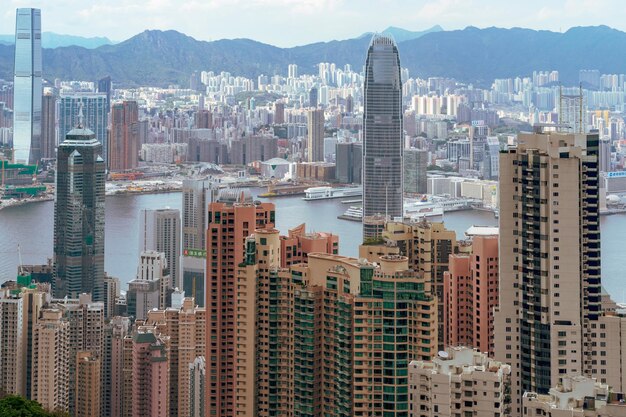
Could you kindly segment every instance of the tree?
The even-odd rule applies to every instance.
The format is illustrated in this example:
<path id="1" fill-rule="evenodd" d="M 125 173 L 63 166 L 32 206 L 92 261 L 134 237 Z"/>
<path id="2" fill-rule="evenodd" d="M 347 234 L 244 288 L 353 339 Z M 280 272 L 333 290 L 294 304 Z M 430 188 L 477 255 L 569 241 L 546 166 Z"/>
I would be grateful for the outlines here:
<path id="1" fill-rule="evenodd" d="M 49 412 L 43 409 L 41 405 L 35 401 L 28 400 L 22 397 L 14 395 L 10 395 L 0 399 L 0 416 L 7 417 L 69 417 L 69 414 L 62 412 Z"/>

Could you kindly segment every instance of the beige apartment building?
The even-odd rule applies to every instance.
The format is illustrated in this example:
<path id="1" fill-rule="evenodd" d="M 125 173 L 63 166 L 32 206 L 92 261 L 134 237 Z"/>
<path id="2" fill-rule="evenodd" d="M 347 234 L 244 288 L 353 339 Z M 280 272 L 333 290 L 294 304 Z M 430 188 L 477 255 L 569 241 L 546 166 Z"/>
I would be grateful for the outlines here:
<path id="1" fill-rule="evenodd" d="M 591 375 L 594 347 L 591 335 L 593 323 L 597 323 L 601 313 L 599 200 L 598 185 L 598 135 L 544 132 L 538 127 L 536 132 L 519 134 L 517 146 L 500 153 L 500 307 L 495 313 L 495 359 L 512 365 L 512 389 L 513 413 L 521 415 L 521 399 L 524 392 L 529 391 L 545 394 L 566 375 Z"/>
<path id="2" fill-rule="evenodd" d="M 130 379 L 132 398 L 125 398 L 125 402 L 129 402 L 131 417 L 169 417 L 170 406 L 169 395 L 170 391 L 169 382 L 169 360 L 168 337 L 157 335 L 148 328 L 139 328 L 132 337 L 131 369 L 131 381 Z"/>
<path id="3" fill-rule="evenodd" d="M 411 359 L 430 359 L 437 349 L 436 300 L 424 278 L 409 268 L 408 258 L 397 255 L 379 256 L 377 265 L 364 260 L 323 253 L 309 253 L 306 262 L 281 268 L 281 240 L 277 229 L 262 229 L 247 239 L 244 259 L 237 271 L 236 321 L 237 339 L 234 360 L 237 364 L 235 410 L 240 415 L 320 416 L 324 414 L 341 416 L 390 414 L 408 417 L 408 364 Z"/>
<path id="4" fill-rule="evenodd" d="M 76 389 L 75 397 L 76 401 L 73 415 L 76 417 L 92 417 L 100 415 L 101 407 L 101 362 L 99 357 L 92 352 L 81 351 L 77 353 L 75 369 L 76 377 L 75 385 Z"/>
<path id="5" fill-rule="evenodd" d="M 0 392 L 21 395 L 25 395 L 25 363 L 15 358 L 21 358 L 25 349 L 23 333 L 24 332 L 23 305 L 23 300 L 21 296 L 8 293 L 2 298 L 0 298 Z"/>
<path id="6" fill-rule="evenodd" d="M 446 351 L 442 351 L 431 361 L 411 361 L 409 368 L 410 397 L 411 405 L 410 417 L 464 417 L 469 415 L 479 417 L 499 417 L 510 416 L 510 366 L 494 360 L 475 349 L 464 347 L 449 347 Z"/>
<path id="7" fill-rule="evenodd" d="M 443 222 L 429 222 L 425 220 L 418 222 L 387 222 L 381 235 L 385 241 L 395 243 L 400 249 L 400 254 L 409 258 L 410 267 L 424 276 L 426 282 L 430 282 L 438 301 L 437 314 L 439 349 L 443 349 L 445 332 L 444 301 L 444 272 L 448 271 L 450 255 L 458 252 L 458 245 L 455 231 L 446 229 Z"/>
<path id="8" fill-rule="evenodd" d="M 190 416 L 189 394 L 190 388 L 190 366 L 198 356 L 203 356 L 206 348 L 206 310 L 196 306 L 193 298 L 184 298 L 182 308 L 168 308 L 164 310 L 153 310 L 148 312 L 148 316 L 143 325 L 145 327 L 154 327 L 154 333 L 168 337 L 169 361 L 169 385 L 170 389 L 169 396 L 169 417 L 184 416 Z"/>
<path id="9" fill-rule="evenodd" d="M 198 356 L 193 363 L 189 365 L 190 381 L 189 396 L 190 410 L 189 417 L 206 417 L 205 400 L 205 385 L 206 375 L 205 360 L 203 356 Z"/>
<path id="10" fill-rule="evenodd" d="M 41 316 L 33 330 L 32 391 L 32 400 L 39 402 L 46 410 L 68 412 L 69 408 L 70 334 L 70 323 L 63 318 L 63 312 L 59 309 L 41 309 Z"/>
<path id="11" fill-rule="evenodd" d="M 444 346 L 471 346 L 493 357 L 494 341 L 493 316 L 494 308 L 498 306 L 498 235 L 493 233 L 494 228 L 480 227 L 473 227 L 472 230 L 478 234 L 473 236 L 471 240 L 459 242 L 459 253 L 450 255 L 449 260 L 449 270 L 444 272 L 444 317 L 445 323 Z"/>
<path id="12" fill-rule="evenodd" d="M 101 416 L 118 417 L 122 416 L 123 405 L 125 402 L 123 392 L 124 346 L 124 338 L 129 334 L 130 328 L 130 318 L 125 317 L 115 316 L 105 327 L 103 353 L 102 360 L 103 364 L 102 369 L 102 398 L 101 402 L 102 410 Z"/>
<path id="13" fill-rule="evenodd" d="M 39 313 L 45 302 L 48 294 L 44 290 L 35 286 L 31 288 L 12 288 L 0 289 L 0 391 L 10 394 L 16 394 L 29 398 L 31 394 L 32 348 L 33 328 L 39 318 Z"/>
<path id="14" fill-rule="evenodd" d="M 73 299 L 53 300 L 51 307 L 57 308 L 63 312 L 64 319 L 70 324 L 69 335 L 69 386 L 68 391 L 69 411 L 72 415 L 76 414 L 75 407 L 77 403 L 76 371 L 77 357 L 78 352 L 91 352 L 97 358 L 101 359 L 104 340 L 104 302 L 93 302 L 90 294 L 79 294 L 79 299 Z"/>
<path id="15" fill-rule="evenodd" d="M 542 417 L 546 416 L 555 417 L 626 417 L 626 405 L 624 393 L 614 391 L 609 385 L 598 382 L 594 379 L 581 376 L 567 376 L 562 378 L 562 382 L 550 389 L 548 394 L 538 394 L 534 392 L 525 392 L 522 401 L 522 417 Z"/>
<path id="16" fill-rule="evenodd" d="M 234 352 L 240 340 L 236 326 L 237 313 L 236 293 L 238 289 L 237 268 L 244 261 L 246 238 L 257 229 L 272 228 L 275 221 L 275 206 L 270 203 L 253 204 L 251 195 L 243 191 L 229 190 L 221 190 L 216 202 L 210 203 L 208 209 L 207 246 L 205 304 L 207 313 L 206 328 L 206 351 L 205 355 L 207 375 L 206 384 L 206 396 L 207 406 L 213 417 L 236 417 L 237 370 L 240 365 L 236 364 Z M 254 374 L 252 366 L 246 375 Z"/>

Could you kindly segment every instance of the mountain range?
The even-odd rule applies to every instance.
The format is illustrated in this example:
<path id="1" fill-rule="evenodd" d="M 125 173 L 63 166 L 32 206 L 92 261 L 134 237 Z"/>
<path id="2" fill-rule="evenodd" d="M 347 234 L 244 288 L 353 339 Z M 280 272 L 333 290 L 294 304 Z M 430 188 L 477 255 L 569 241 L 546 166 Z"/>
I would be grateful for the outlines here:
<path id="1" fill-rule="evenodd" d="M 45 79 L 95 80 L 109 74 L 118 86 L 154 85 L 163 86 L 175 83 L 187 85 L 191 72 L 200 70 L 224 71 L 253 78 L 259 75 L 286 74 L 288 64 L 297 63 L 301 73 L 317 73 L 316 64 L 320 62 L 335 62 L 339 67 L 349 63 L 356 71 L 363 66 L 370 39 L 369 33 L 352 39 L 323 42 L 288 48 L 281 48 L 248 39 L 228 39 L 209 42 L 197 40 L 176 31 L 147 30 L 125 41 L 90 49 L 78 46 L 69 46 L 43 50 L 43 70 Z M 470 27 L 460 30 L 445 31 L 437 26 L 423 32 L 413 32 L 391 27 L 386 31 L 397 37 L 402 67 L 408 67 L 411 76 L 427 77 L 432 76 L 454 77 L 459 80 L 485 86 L 490 85 L 493 79 L 529 75 L 536 70 L 558 70 L 563 83 L 573 85 L 577 83 L 579 69 L 597 69 L 604 73 L 626 73 L 626 33 L 606 26 L 575 27 L 563 33 L 519 28 L 504 29 L 493 27 L 481 29 Z M 13 45 L 0 45 L 0 78 L 10 79 L 13 65 Z"/>
<path id="2" fill-rule="evenodd" d="M 114 42 L 105 37 L 85 37 L 70 35 L 59 34 L 51 32 L 42 32 L 42 48 L 54 48 L 68 46 L 80 46 L 86 48 L 96 48 L 103 45 L 113 44 Z M 0 44 L 13 45 L 16 38 L 14 34 L 6 35 L 0 35 Z"/>

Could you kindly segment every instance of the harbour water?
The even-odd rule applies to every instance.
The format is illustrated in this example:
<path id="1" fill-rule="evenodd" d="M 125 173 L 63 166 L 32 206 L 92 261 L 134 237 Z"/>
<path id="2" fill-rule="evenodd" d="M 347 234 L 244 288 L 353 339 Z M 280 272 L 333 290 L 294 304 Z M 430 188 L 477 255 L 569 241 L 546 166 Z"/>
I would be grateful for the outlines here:
<path id="1" fill-rule="evenodd" d="M 169 207 L 180 209 L 182 202 L 180 193 L 108 196 L 106 201 L 105 269 L 109 275 L 120 278 L 123 288 L 135 276 L 138 256 L 138 218 L 140 209 Z M 14 278 L 18 267 L 17 244 L 21 245 L 22 259 L 25 264 L 42 263 L 52 256 L 53 236 L 53 201 L 47 201 L 7 208 L 0 212 L 0 282 Z M 340 236 L 340 255 L 357 256 L 361 233 L 361 223 L 336 219 L 349 207 L 337 200 L 303 201 L 301 196 L 276 198 L 271 200 L 276 206 L 277 227 L 283 234 L 290 228 L 306 221 L 308 231 L 326 231 Z M 626 235 L 626 213 L 602 217 L 601 227 L 602 239 L 602 283 L 617 302 L 626 302 L 626 247 L 624 239 Z M 460 238 L 471 225 L 497 226 L 497 220 L 491 212 L 479 211 L 446 212 L 444 220 L 447 227 L 456 231 Z"/>

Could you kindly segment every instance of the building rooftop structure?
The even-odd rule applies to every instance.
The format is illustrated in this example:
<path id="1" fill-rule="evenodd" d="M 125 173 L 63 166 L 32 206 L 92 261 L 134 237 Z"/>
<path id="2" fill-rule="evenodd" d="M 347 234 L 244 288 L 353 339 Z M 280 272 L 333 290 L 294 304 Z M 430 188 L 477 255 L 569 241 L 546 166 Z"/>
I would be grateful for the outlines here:
<path id="1" fill-rule="evenodd" d="M 510 366 L 494 360 L 490 358 L 485 354 L 478 351 L 478 350 L 467 347 L 460 346 L 458 347 L 450 347 L 445 351 L 440 351 L 437 356 L 431 361 L 411 361 L 410 367 L 415 368 L 430 369 L 433 374 L 456 375 L 475 372 L 492 372 L 504 375 L 510 374 L 511 370 Z"/>
<path id="2" fill-rule="evenodd" d="M 622 393 L 612 391 L 609 385 L 598 382 L 593 378 L 578 375 L 576 376 L 565 376 L 557 386 L 550 389 L 547 395 L 538 394 L 534 392 L 526 392 L 523 397 L 523 417 L 532 417 L 540 415 L 550 415 L 555 417 L 566 416 L 582 416 L 587 417 L 594 416 L 626 416 L 626 402 Z"/>

